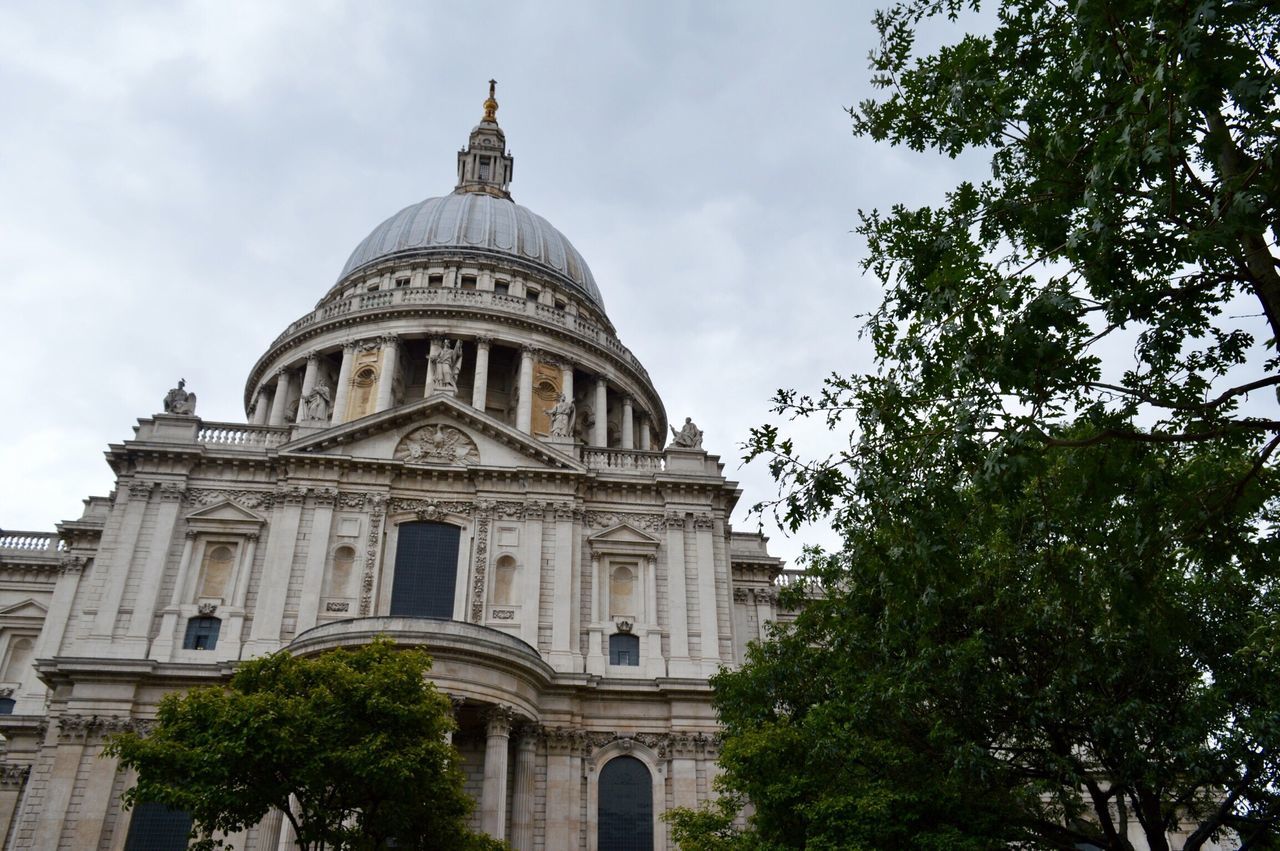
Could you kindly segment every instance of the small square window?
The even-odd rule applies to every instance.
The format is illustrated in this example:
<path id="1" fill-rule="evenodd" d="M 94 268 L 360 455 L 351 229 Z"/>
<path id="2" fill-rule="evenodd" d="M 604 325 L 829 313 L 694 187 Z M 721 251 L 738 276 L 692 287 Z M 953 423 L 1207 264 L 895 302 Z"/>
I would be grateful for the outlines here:
<path id="1" fill-rule="evenodd" d="M 368 284 L 366 288 L 366 292 L 376 292 L 381 288 L 377 282 Z"/>
<path id="2" fill-rule="evenodd" d="M 443 274 L 428 275 L 428 286 L 443 286 Z"/>
<path id="3" fill-rule="evenodd" d="M 494 293 L 502 295 L 508 295 L 510 287 L 509 282 L 500 280 L 495 282 L 494 289 Z"/>
<path id="4" fill-rule="evenodd" d="M 476 277 L 472 276 L 462 276 L 460 280 L 460 288 L 466 290 L 476 290 L 477 281 Z"/>
<path id="5" fill-rule="evenodd" d="M 534 302 L 538 301 L 540 294 L 540 290 L 533 288 L 526 288 L 526 297 L 528 301 Z"/>
<path id="6" fill-rule="evenodd" d="M 188 622 L 183 644 L 183 649 L 206 650 L 211 650 L 216 648 L 220 630 L 220 619 L 208 616 L 194 617 Z"/>
<path id="7" fill-rule="evenodd" d="M 409 286 L 410 282 L 410 277 L 399 277 L 395 279 L 395 287 L 405 287 Z"/>
<path id="8" fill-rule="evenodd" d="M 639 666 L 639 638 L 634 635 L 620 633 L 609 636 L 609 653 L 611 665 Z"/>

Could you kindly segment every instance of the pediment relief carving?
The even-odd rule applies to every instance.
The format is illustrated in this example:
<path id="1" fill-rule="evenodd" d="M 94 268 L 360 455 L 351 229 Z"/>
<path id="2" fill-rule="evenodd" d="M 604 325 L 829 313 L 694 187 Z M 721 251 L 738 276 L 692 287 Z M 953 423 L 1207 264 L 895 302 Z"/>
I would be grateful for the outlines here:
<path id="1" fill-rule="evenodd" d="M 480 455 L 475 441 L 463 431 L 455 427 L 441 424 L 431 424 L 415 429 L 403 437 L 395 449 L 394 458 L 409 464 L 432 464 L 467 465 L 479 463 Z"/>
<path id="2" fill-rule="evenodd" d="M 655 554 L 660 544 L 658 539 L 651 535 L 626 523 L 622 523 L 611 527 L 589 537 L 588 541 L 592 552 L 597 555 L 606 553 L 633 554 Z"/>
<path id="3" fill-rule="evenodd" d="M 226 524 L 247 524 L 260 525 L 265 523 L 265 518 L 227 498 L 223 500 L 193 512 L 187 516 L 187 522 L 196 525 L 204 523 L 221 525 Z"/>

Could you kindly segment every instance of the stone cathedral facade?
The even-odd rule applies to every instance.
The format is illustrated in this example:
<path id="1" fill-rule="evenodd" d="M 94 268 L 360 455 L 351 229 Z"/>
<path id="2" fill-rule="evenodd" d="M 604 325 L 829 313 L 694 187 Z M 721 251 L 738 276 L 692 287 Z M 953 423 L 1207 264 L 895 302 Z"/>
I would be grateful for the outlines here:
<path id="1" fill-rule="evenodd" d="M 544 219 L 510 200 L 512 167 L 491 87 L 483 117 L 459 155 L 457 189 L 396 212 L 356 247 L 333 287 L 270 344 L 247 377 L 245 423 L 204 422 L 182 383 L 164 399 L 164 412 L 139 420 L 132 437 L 108 448 L 116 486 L 108 496 L 88 498 L 82 518 L 58 524 L 56 533 L 0 532 L 0 832 L 6 849 L 157 849 L 185 847 L 182 815 L 118 805 L 132 779 L 100 755 L 105 734 L 146 725 L 165 692 L 225 680 L 238 661 L 283 649 L 305 656 L 390 635 L 398 644 L 424 647 L 436 659 L 432 679 L 453 698 L 476 825 L 521 850 L 669 848 L 662 812 L 708 799 L 716 770 L 717 730 L 707 679 L 721 667 L 734 665 L 774 612 L 780 564 L 759 535 L 735 532 L 728 521 L 740 493 L 688 419 L 672 427 L 644 366 L 618 339 L 591 271 L 570 242 Z M 278 851 L 294 844 L 278 811 L 233 841 L 237 848 Z"/>

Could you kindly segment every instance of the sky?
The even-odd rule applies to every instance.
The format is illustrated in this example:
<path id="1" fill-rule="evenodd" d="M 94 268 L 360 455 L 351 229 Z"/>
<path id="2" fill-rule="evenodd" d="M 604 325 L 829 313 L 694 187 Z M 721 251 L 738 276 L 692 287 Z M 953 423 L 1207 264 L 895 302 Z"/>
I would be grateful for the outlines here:
<path id="1" fill-rule="evenodd" d="M 879 303 L 879 286 L 859 268 L 866 247 L 855 233 L 859 209 L 930 203 L 958 181 L 966 164 L 855 139 L 846 108 L 871 95 L 867 57 L 875 42 L 871 4 L 859 2 L 551 2 L 496 4 L 425 2 L 217 2 L 127 3 L 8 2 L 0 6 L 0 330 L 10 369 L 0 426 L 0 529 L 43 530 L 80 515 L 82 498 L 109 493 L 114 479 L 101 453 L 130 436 L 136 419 L 158 412 L 165 392 L 184 376 L 205 420 L 243 422 L 244 382 L 254 361 L 289 323 L 313 309 L 360 240 L 382 220 L 410 203 L 453 190 L 456 153 L 479 118 L 489 78 L 498 79 L 499 121 L 516 161 L 511 195 L 565 233 L 590 264 L 620 338 L 648 369 L 673 423 L 691 416 L 744 491 L 734 526 L 756 528 L 746 508 L 777 493 L 764 465 L 740 461 L 749 429 L 771 419 L 769 399 L 780 387 L 817 390 L 824 375 L 867 370 L 871 363 L 855 316 Z M 793 561 L 805 543 L 832 543 L 831 531 L 813 527 L 787 537 L 765 520 L 774 553 Z M 837 445 L 840 437 L 808 424 L 795 432 L 816 451 Z"/>

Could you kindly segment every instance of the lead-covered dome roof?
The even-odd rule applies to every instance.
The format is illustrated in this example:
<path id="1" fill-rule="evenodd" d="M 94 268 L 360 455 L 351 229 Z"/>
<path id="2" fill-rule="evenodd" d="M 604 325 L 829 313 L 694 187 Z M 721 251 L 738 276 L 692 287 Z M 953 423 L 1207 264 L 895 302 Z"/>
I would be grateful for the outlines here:
<path id="1" fill-rule="evenodd" d="M 340 280 L 366 267 L 388 259 L 424 257 L 434 253 L 455 254 L 461 251 L 487 256 L 498 261 L 509 258 L 534 269 L 578 291 L 603 310 L 603 301 L 592 274 L 582 257 L 565 236 L 542 217 L 504 197 L 476 192 L 460 192 L 442 197 L 431 198 L 406 207 L 377 226 L 353 251 L 339 276 Z"/>

